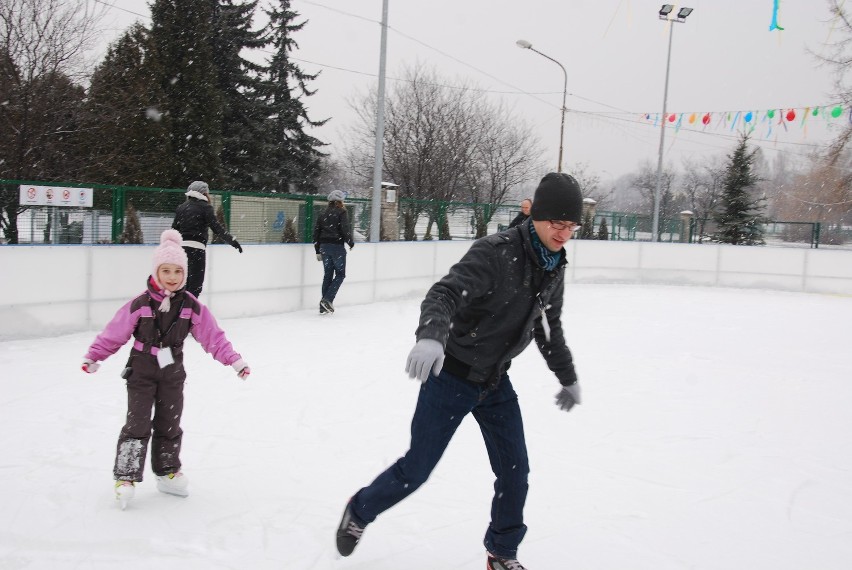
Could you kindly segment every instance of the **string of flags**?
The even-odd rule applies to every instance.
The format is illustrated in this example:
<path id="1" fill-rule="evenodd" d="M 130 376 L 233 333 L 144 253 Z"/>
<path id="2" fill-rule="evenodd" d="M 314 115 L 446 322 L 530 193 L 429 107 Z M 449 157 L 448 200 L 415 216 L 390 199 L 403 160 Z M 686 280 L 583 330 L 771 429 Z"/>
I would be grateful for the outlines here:
<path id="1" fill-rule="evenodd" d="M 841 104 L 797 108 L 759 110 L 755 111 L 688 112 L 667 113 L 664 120 L 677 130 L 684 126 L 702 126 L 705 130 L 709 128 L 723 128 L 733 131 L 739 126 L 745 129 L 750 133 L 759 127 L 765 126 L 767 130 L 767 136 L 771 134 L 773 127 L 789 130 L 789 126 L 797 124 L 802 128 L 806 128 L 809 120 L 813 121 L 819 119 L 830 122 L 841 118 L 844 114 L 848 114 L 848 119 L 852 124 L 852 107 L 847 112 Z M 644 113 L 642 118 L 646 121 L 653 122 L 654 126 L 659 126 L 661 119 L 661 113 Z"/>

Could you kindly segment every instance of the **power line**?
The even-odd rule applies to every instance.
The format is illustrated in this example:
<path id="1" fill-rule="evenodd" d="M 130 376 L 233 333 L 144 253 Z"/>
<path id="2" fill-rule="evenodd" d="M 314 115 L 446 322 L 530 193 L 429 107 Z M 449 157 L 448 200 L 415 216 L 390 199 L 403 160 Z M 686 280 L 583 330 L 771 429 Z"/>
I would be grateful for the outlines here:
<path id="1" fill-rule="evenodd" d="M 101 4 L 111 9 L 115 9 L 131 14 L 145 18 L 150 20 L 150 15 L 141 14 L 109 3 L 102 0 L 94 0 L 94 2 Z"/>

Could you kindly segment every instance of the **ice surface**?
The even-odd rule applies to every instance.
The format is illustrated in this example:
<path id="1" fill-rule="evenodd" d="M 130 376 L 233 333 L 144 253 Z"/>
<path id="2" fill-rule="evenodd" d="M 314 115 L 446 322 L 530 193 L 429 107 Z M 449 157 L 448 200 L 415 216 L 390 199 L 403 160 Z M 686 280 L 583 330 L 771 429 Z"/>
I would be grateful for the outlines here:
<path id="1" fill-rule="evenodd" d="M 335 315 L 321 318 L 313 311 L 220 322 L 253 371 L 245 383 L 188 340 L 182 461 L 191 483 L 187 500 L 159 493 L 150 467 L 126 511 L 116 506 L 111 475 L 117 437 L 125 416 L 125 389 L 119 375 L 129 350 L 127 346 L 91 376 L 80 371 L 81 358 L 96 332 L 0 344 L 0 568 L 151 569 L 357 569 L 361 570 L 478 569 L 484 567 L 483 534 L 489 517 L 492 477 L 477 425 L 467 418 L 427 484 L 370 526 L 352 557 L 338 558 L 333 535 L 346 500 L 406 450 L 409 424 L 419 386 L 404 373 L 405 358 L 414 342 L 420 299 L 347 307 L 344 284 Z M 518 556 L 531 570 L 847 569 L 852 562 L 852 378 L 848 354 L 852 298 L 749 290 L 634 286 L 569 285 L 562 320 L 583 388 L 583 404 L 566 414 L 553 405 L 558 383 L 533 345 L 515 361 L 510 373 L 524 414 L 532 472 L 526 514 L 529 531 Z"/>

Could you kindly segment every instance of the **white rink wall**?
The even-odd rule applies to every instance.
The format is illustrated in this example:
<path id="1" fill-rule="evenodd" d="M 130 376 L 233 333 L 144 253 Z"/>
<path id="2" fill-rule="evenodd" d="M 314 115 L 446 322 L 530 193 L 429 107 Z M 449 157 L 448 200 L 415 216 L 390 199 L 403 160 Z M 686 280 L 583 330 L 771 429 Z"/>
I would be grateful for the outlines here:
<path id="1" fill-rule="evenodd" d="M 53 246 L 0 246 L 0 340 L 49 336 L 101 328 L 122 304 L 143 290 L 151 269 L 152 245 L 61 245 Z M 852 251 L 586 240 L 569 243 L 568 283 L 638 283 L 738 287 L 827 294 L 852 295 Z M 254 316 L 315 308 L 319 302 L 322 271 L 311 244 L 246 245 L 243 255 L 225 244 L 208 247 L 207 273 L 201 299 L 219 319 Z M 341 306 L 420 296 L 472 245 L 469 241 L 358 243 L 348 257 L 346 279 L 334 304 Z"/>

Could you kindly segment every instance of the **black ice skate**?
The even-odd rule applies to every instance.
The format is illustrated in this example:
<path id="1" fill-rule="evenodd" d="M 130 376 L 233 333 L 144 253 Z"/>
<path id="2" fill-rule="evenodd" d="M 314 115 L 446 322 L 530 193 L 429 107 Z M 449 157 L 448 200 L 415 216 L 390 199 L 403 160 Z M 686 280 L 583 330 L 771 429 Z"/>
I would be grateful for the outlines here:
<path id="1" fill-rule="evenodd" d="M 489 552 L 487 562 L 487 570 L 526 570 L 526 568 L 515 559 L 500 558 L 494 555 Z"/>
<path id="2" fill-rule="evenodd" d="M 347 503 L 346 507 L 341 520 L 337 531 L 336 544 L 338 551 L 342 556 L 348 556 L 353 552 L 359 541 L 365 528 L 352 521 L 351 503 Z"/>

